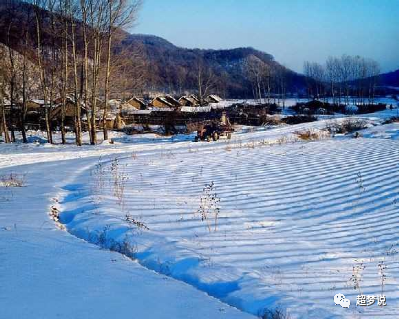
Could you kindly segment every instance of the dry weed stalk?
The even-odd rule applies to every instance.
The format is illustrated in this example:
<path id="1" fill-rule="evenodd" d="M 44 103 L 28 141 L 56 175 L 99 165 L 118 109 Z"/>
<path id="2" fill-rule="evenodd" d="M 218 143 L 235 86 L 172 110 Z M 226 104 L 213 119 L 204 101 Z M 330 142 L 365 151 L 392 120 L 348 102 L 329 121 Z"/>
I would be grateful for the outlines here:
<path id="1" fill-rule="evenodd" d="M 220 205 L 220 199 L 217 194 L 215 187 L 214 182 L 210 183 L 203 188 L 203 192 L 200 199 L 200 208 L 196 211 L 201 217 L 202 221 L 206 222 L 207 226 L 209 232 L 212 232 L 211 218 L 213 221 L 213 229 L 215 232 L 217 231 L 218 221 L 220 210 L 219 203 Z"/>

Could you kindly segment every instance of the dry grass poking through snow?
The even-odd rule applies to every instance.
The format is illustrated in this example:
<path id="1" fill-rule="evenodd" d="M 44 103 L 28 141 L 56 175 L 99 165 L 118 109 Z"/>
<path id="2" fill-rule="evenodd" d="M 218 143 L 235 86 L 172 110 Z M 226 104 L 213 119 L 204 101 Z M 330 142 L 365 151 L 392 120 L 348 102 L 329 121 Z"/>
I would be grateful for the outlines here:
<path id="1" fill-rule="evenodd" d="M 361 119 L 352 118 L 348 118 L 341 122 L 333 121 L 327 123 L 326 126 L 326 130 L 333 135 L 336 134 L 347 134 L 362 130 L 366 128 L 367 128 L 367 123 L 365 120 Z"/>
<path id="2" fill-rule="evenodd" d="M 25 175 L 21 174 L 11 173 L 7 173 L 9 174 L 0 175 L 0 187 L 12 188 L 15 187 L 24 187 L 25 185 Z"/>
<path id="3" fill-rule="evenodd" d="M 10 172 L 12 173 L 8 173 L 0 175 L 0 203 L 9 201 L 13 198 L 14 194 L 14 188 L 20 188 L 25 186 L 26 184 L 26 179 L 24 174 L 18 174 L 14 173 Z"/>
<path id="4" fill-rule="evenodd" d="M 300 140 L 307 141 L 314 141 L 328 138 L 330 136 L 327 132 L 323 131 L 307 130 L 306 131 L 302 131 L 296 132 L 295 133 L 299 138 Z"/>
<path id="5" fill-rule="evenodd" d="M 216 189 L 214 182 L 209 183 L 211 184 L 204 185 L 203 192 L 200 198 L 200 206 L 196 213 L 200 216 L 202 221 L 206 223 L 208 231 L 211 233 L 212 231 L 216 232 L 218 224 L 218 219 L 220 212 L 220 199 L 217 194 Z"/>

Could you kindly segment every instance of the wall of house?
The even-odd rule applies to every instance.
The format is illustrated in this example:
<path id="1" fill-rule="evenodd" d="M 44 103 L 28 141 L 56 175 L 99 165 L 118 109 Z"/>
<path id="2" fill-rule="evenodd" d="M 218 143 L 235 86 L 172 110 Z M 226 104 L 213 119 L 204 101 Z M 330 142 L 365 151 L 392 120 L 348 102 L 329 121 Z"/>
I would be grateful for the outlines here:
<path id="1" fill-rule="evenodd" d="M 157 99 L 153 101 L 152 106 L 155 107 L 159 107 L 161 108 L 168 107 L 168 106 L 164 104 L 164 103 Z"/>
<path id="2" fill-rule="evenodd" d="M 141 106 L 142 105 L 138 102 L 133 100 L 134 101 L 130 101 L 127 103 L 136 109 L 140 110 Z"/>

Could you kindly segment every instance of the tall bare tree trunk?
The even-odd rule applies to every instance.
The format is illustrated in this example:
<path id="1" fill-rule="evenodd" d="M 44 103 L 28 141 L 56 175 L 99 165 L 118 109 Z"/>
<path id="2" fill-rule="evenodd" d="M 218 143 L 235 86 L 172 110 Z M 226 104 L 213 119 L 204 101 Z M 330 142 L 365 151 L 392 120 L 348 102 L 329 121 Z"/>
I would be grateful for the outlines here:
<path id="1" fill-rule="evenodd" d="M 76 27 L 75 23 L 72 18 L 71 21 L 72 43 L 72 48 L 74 80 L 75 105 L 75 125 L 76 139 L 76 143 L 79 147 L 82 145 L 81 122 L 81 97 L 78 91 L 79 86 L 78 85 L 78 77 L 79 79 L 78 70 L 78 65 L 76 47 Z"/>
<path id="2" fill-rule="evenodd" d="M 66 133 L 65 126 L 66 108 L 67 100 L 68 78 L 68 61 L 69 63 L 68 55 L 69 51 L 68 50 L 68 31 L 69 31 L 67 14 L 68 10 L 68 4 L 66 0 L 64 2 L 64 17 L 63 44 L 63 50 L 64 54 L 63 59 L 63 73 L 62 94 L 61 117 L 61 136 L 62 144 L 66 144 Z"/>
<path id="3" fill-rule="evenodd" d="M 8 49 L 11 73 L 9 84 L 10 84 L 10 124 L 11 142 L 15 142 L 14 121 L 14 109 L 15 97 L 16 75 L 16 71 L 14 57 L 14 53 L 12 49 L 11 50 L 10 38 L 10 34 L 11 28 L 13 23 L 12 22 L 9 24 L 7 38 L 8 45 Z"/>
<path id="4" fill-rule="evenodd" d="M 101 60 L 101 46 L 100 42 L 101 42 L 99 31 L 95 31 L 96 33 L 94 41 L 94 59 L 92 75 L 92 98 L 91 107 L 92 105 L 91 112 L 91 127 L 92 135 L 91 133 L 92 138 L 91 143 L 93 145 L 97 144 L 96 114 L 97 110 L 97 92 L 98 78 Z"/>
<path id="5" fill-rule="evenodd" d="M 45 77 L 45 72 L 42 59 L 41 33 L 42 32 L 41 27 L 40 16 L 41 14 L 39 6 L 35 8 L 36 24 L 37 47 L 38 63 L 40 71 L 40 80 L 42 88 L 44 101 L 45 115 L 45 122 L 48 142 L 53 144 L 52 138 L 52 134 L 50 124 L 50 117 L 48 107 L 48 95 Z"/>
<path id="6" fill-rule="evenodd" d="M 112 11 L 110 7 L 109 20 L 109 27 L 108 34 L 107 59 L 106 66 L 105 87 L 105 104 L 103 116 L 103 129 L 104 141 L 108 140 L 107 118 L 108 114 L 109 98 L 109 86 L 110 70 L 111 58 L 112 26 L 112 17 L 111 15 Z"/>
<path id="7" fill-rule="evenodd" d="M 21 131 L 23 142 L 23 143 L 27 143 L 26 129 L 25 127 L 27 108 L 27 104 L 26 106 L 27 100 L 26 88 L 27 84 L 27 61 L 26 54 L 23 54 L 23 62 L 22 83 L 22 102 L 21 117 L 20 122 L 21 120 Z M 27 44 L 27 40 L 25 40 L 25 47 Z M 27 33 L 25 36 L 27 37 Z"/>
<path id="8" fill-rule="evenodd" d="M 91 118 L 89 117 L 88 100 L 88 50 L 89 42 L 87 34 L 87 6 L 85 2 L 85 0 L 81 0 L 81 7 L 82 15 L 83 21 L 82 19 L 83 24 L 82 28 L 83 28 L 84 51 L 84 96 L 84 106 L 86 110 L 87 114 L 87 128 L 89 132 L 91 142 L 93 139 L 92 135 L 91 122 Z"/>
<path id="9" fill-rule="evenodd" d="M 4 134 L 4 137 L 5 143 L 10 143 L 11 141 L 8 130 L 4 103 L 4 97 L 0 87 L 0 98 L 1 116 L 1 129 Z"/>

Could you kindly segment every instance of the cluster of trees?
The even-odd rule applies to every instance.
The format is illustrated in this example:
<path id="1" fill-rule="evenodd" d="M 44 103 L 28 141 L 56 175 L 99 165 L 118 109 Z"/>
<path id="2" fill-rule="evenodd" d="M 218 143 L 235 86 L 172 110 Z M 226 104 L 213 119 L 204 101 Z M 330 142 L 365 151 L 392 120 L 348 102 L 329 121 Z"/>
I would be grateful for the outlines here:
<path id="1" fill-rule="evenodd" d="M 0 117 L 1 121 L 0 126 L 0 135 L 4 132 L 4 138 L 6 142 L 10 142 L 15 141 L 15 135 L 14 126 L 9 127 L 8 129 L 5 102 L 9 108 L 7 115 L 14 112 L 17 102 L 22 99 L 22 105 L 26 106 L 27 97 L 35 95 L 39 93 L 39 84 L 33 80 L 39 78 L 38 68 L 24 55 L 22 55 L 6 46 L 0 44 L 0 73 Z M 25 118 L 21 112 L 21 130 L 24 140 L 26 140 L 25 123 L 23 122 Z"/>
<path id="2" fill-rule="evenodd" d="M 307 92 L 309 97 L 315 99 L 326 99 L 331 96 L 334 105 L 344 103 L 348 105 L 352 97 L 357 104 L 373 103 L 380 73 L 380 66 L 376 61 L 358 56 L 343 55 L 342 57 L 329 57 L 324 65 L 313 62 L 304 62 L 304 73 L 307 78 Z"/>
<path id="3" fill-rule="evenodd" d="M 284 106 L 287 90 L 287 86 L 289 78 L 289 73 L 285 67 L 275 63 L 272 59 L 267 62 L 263 61 L 255 56 L 251 55 L 245 60 L 244 67 L 244 73 L 251 84 L 253 96 L 260 103 L 266 102 L 269 105 L 273 99 L 273 103 L 280 103 L 280 99 Z"/>
<path id="4" fill-rule="evenodd" d="M 18 101 L 22 100 L 20 115 L 21 130 L 24 142 L 26 142 L 25 119 L 29 94 L 35 86 L 35 97 L 41 97 L 45 106 L 45 119 L 48 142 L 52 143 L 51 114 L 54 100 L 60 97 L 62 102 L 61 123 L 60 127 L 62 143 L 66 143 L 65 112 L 68 98 L 72 97 L 75 108 L 75 121 L 76 145 L 82 145 L 81 107 L 85 106 L 88 116 L 87 122 L 91 144 L 97 144 L 97 131 L 99 112 L 98 106 L 99 96 L 105 101 L 101 111 L 101 117 L 104 139 L 108 139 L 106 120 L 108 113 L 112 75 L 116 73 L 121 82 L 124 78 L 122 70 L 126 71 L 129 67 L 123 54 L 118 55 L 119 59 L 114 59 L 114 43 L 121 34 L 120 30 L 134 22 L 140 5 L 140 0 L 30 0 L 24 1 L 6 0 L 1 4 L 3 12 L 1 23 L 1 30 L 8 30 L 7 34 L 3 34 L 1 39 L 7 46 L 8 54 L 0 56 L 5 57 L 0 66 L 0 100 L 2 104 L 2 130 L 6 136 L 6 142 L 15 139 L 14 135 L 8 136 L 7 122 L 4 110 L 4 96 L 9 98 L 12 110 Z M 32 69 L 27 66 L 31 62 L 36 66 L 37 76 L 31 76 Z M 22 57 L 22 62 L 16 60 L 17 50 Z"/>

